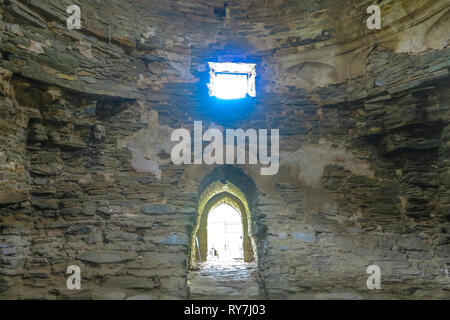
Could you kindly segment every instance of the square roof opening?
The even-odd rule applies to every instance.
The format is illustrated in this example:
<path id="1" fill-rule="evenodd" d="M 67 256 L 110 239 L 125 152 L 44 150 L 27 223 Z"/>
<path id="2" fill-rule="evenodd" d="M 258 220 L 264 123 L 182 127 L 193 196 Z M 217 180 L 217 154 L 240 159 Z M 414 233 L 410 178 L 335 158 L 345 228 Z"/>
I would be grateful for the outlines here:
<path id="1" fill-rule="evenodd" d="M 255 86 L 256 72 L 255 68 L 257 64 L 237 63 L 223 63 L 209 62 L 210 70 L 210 82 L 208 85 L 210 95 L 219 99 L 229 100 L 240 99 L 244 98 L 248 96 L 252 97 L 256 97 L 256 90 Z"/>

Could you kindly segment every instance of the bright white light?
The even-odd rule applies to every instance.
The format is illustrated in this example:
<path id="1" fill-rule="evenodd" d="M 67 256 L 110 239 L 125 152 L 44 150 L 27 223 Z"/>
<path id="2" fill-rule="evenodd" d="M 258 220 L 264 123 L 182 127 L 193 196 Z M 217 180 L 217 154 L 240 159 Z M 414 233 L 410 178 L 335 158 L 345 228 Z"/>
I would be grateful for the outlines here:
<path id="1" fill-rule="evenodd" d="M 208 260 L 219 260 L 223 261 L 243 258 L 243 233 L 241 216 L 238 211 L 226 204 L 221 204 L 211 211 L 208 217 Z M 217 257 L 215 254 L 213 249 L 217 251 Z"/>
<path id="2" fill-rule="evenodd" d="M 220 99 L 239 99 L 244 98 L 248 95 L 252 97 L 256 97 L 255 83 L 256 73 L 255 68 L 255 64 L 233 63 L 217 63 L 209 62 L 210 70 L 210 82 L 208 85 L 211 97 L 212 95 Z"/>
<path id="3" fill-rule="evenodd" d="M 215 85 L 215 97 L 222 99 L 238 99 L 245 98 L 247 94 L 248 89 L 247 88 L 247 75 L 225 74 L 217 74 L 215 80 L 214 87 Z"/>

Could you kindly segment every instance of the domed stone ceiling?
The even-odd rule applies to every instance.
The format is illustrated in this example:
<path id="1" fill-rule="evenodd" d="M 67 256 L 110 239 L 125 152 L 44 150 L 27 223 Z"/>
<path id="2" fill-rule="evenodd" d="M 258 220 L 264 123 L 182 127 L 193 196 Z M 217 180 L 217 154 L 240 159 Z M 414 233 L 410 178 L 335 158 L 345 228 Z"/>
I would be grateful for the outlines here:
<path id="1" fill-rule="evenodd" d="M 81 10 L 81 29 L 67 29 L 68 3 L 58 0 L 35 1 L 0 0 L 0 299 L 190 299 L 188 278 L 195 254 L 195 234 L 206 200 L 203 192 L 213 185 L 214 192 L 227 192 L 227 185 L 244 199 L 254 261 L 259 298 L 276 299 L 449 299 L 450 143 L 449 114 L 449 4 L 447 0 L 388 0 L 376 1 L 381 10 L 381 29 L 370 30 L 367 26 L 369 0 L 248 0 L 208 1 L 142 0 L 76 1 Z M 174 164 L 170 156 L 174 147 L 171 134 L 180 127 L 194 134 L 194 122 L 201 122 L 204 130 L 216 129 L 225 134 L 228 129 L 279 130 L 279 171 L 274 175 L 261 175 L 261 164 Z M 225 103 L 209 96 L 207 86 L 210 74 L 209 62 L 256 63 L 256 97 Z M 370 265 L 377 265 L 381 271 L 381 289 L 369 290 L 366 284 Z M 67 288 L 67 267 L 78 266 L 81 271 L 81 290 Z"/>

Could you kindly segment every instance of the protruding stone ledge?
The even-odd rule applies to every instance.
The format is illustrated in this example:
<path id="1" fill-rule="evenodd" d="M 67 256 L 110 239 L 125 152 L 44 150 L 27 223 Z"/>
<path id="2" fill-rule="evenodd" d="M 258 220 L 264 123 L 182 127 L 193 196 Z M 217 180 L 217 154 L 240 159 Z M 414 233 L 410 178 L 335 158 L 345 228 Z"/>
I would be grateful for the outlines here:
<path id="1" fill-rule="evenodd" d="M 144 214 L 148 214 L 153 215 L 153 214 L 157 215 L 162 214 L 166 214 L 175 213 L 176 211 L 175 207 L 170 205 L 158 204 L 149 204 L 142 207 L 141 210 Z"/>
<path id="2" fill-rule="evenodd" d="M 83 253 L 76 256 L 77 259 L 83 261 L 83 262 L 87 262 L 99 264 L 118 263 L 122 263 L 134 260 L 136 258 L 129 255 L 123 253 L 105 252 L 89 252 L 87 253 Z"/>
<path id="3" fill-rule="evenodd" d="M 21 202 L 29 199 L 29 197 L 28 193 L 23 191 L 18 190 L 14 190 L 10 189 L 12 190 L 7 190 L 0 193 L 0 204 L 9 204 Z"/>

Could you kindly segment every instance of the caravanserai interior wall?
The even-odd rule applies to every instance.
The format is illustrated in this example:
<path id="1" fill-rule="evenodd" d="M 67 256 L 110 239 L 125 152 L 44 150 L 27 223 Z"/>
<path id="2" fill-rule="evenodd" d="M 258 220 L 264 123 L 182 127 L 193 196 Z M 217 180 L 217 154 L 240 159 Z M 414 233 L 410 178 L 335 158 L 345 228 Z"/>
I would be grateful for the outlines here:
<path id="1" fill-rule="evenodd" d="M 172 165 L 170 133 L 180 127 L 192 130 L 194 121 L 202 121 L 204 128 L 280 129 L 280 170 L 276 176 L 261 176 L 259 166 L 243 165 L 237 169 L 256 187 L 250 206 L 254 241 L 262 293 L 268 299 L 379 298 L 449 298 L 450 171 L 449 86 L 449 6 L 447 0 L 380 1 L 384 22 L 381 30 L 366 29 L 366 8 L 372 1 L 255 0 L 225 1 L 152 1 L 142 0 L 76 1 L 82 9 L 82 29 L 68 31 L 66 25 L 68 1 L 54 0 L 0 0 L 0 299 L 184 299 L 188 297 L 187 277 L 192 231 L 197 220 L 198 201 L 204 185 L 220 166 L 198 165 Z M 226 107 L 211 100 L 206 89 L 209 73 L 207 61 L 243 61 L 257 64 L 257 96 L 244 105 Z M 67 290 L 67 266 L 78 265 L 82 271 L 82 290 Z M 382 290 L 367 290 L 368 265 L 378 265 L 382 273 Z"/>

